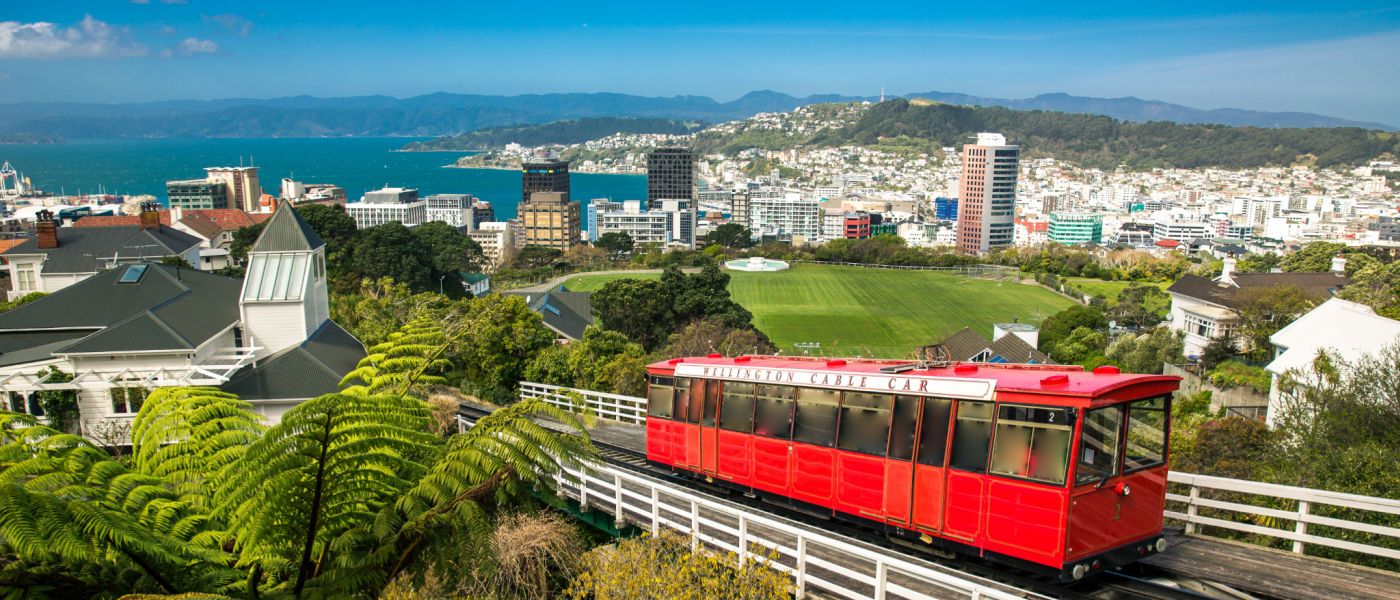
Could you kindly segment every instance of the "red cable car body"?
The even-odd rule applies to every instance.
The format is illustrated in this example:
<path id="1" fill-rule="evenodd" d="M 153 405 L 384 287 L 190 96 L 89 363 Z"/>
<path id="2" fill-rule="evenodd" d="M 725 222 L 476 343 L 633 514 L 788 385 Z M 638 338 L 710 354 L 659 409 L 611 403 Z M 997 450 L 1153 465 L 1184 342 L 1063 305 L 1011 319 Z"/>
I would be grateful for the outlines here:
<path id="1" fill-rule="evenodd" d="M 1171 397 L 1180 379 L 1172 376 L 1123 374 L 1108 366 L 1089 372 L 1074 366 L 963 364 L 927 368 L 904 361 L 753 357 L 726 358 L 714 356 L 657 362 L 648 367 L 647 460 L 820 516 L 851 520 L 902 538 L 1051 571 L 1063 580 L 1072 580 L 1161 551 Z"/>

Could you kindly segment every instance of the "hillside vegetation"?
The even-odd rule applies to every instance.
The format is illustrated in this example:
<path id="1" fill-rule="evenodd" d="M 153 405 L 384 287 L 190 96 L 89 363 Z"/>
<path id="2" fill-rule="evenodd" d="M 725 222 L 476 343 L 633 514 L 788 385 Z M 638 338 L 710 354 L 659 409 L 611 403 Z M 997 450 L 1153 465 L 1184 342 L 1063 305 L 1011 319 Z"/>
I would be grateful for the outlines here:
<path id="1" fill-rule="evenodd" d="M 410 151 L 478 151 L 499 148 L 511 143 L 516 143 L 526 146 L 537 146 L 555 144 L 577 144 L 610 136 L 618 133 L 679 135 L 692 133 L 704 127 L 702 122 L 660 118 L 595 117 L 557 121 L 539 125 L 521 124 L 486 128 L 462 134 L 442 137 L 436 139 L 408 144 L 403 149 Z"/>
<path id="2" fill-rule="evenodd" d="M 817 133 L 805 142 L 811 146 L 872 145 L 883 139 L 903 136 L 931 140 L 945 147 L 959 147 L 978 132 L 1000 132 L 1025 149 L 1028 157 L 1048 156 L 1086 166 L 1110 169 L 1123 165 L 1132 168 L 1190 168 L 1207 167 L 1248 168 L 1306 163 L 1324 167 L 1362 163 L 1384 154 L 1400 155 L 1400 137 L 1393 133 L 1353 128 L 1274 129 L 1162 122 L 1133 123 L 1101 116 L 1040 111 L 1019 111 L 996 107 L 971 107 L 896 99 L 872 107 L 853 125 Z"/>

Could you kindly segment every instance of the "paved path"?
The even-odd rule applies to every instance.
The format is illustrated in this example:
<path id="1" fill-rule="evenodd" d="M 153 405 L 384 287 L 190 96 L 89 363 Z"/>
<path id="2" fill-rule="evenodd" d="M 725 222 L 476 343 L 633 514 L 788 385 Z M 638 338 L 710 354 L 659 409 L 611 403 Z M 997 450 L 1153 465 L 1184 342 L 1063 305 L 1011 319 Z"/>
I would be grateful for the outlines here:
<path id="1" fill-rule="evenodd" d="M 628 274 L 661 273 L 662 269 L 633 269 L 629 270 L 614 270 L 579 272 L 557 276 L 543 283 L 508 290 L 514 292 L 540 293 L 552 290 L 570 278 L 582 276 Z M 692 267 L 682 268 L 684 273 L 697 273 L 701 269 Z"/>

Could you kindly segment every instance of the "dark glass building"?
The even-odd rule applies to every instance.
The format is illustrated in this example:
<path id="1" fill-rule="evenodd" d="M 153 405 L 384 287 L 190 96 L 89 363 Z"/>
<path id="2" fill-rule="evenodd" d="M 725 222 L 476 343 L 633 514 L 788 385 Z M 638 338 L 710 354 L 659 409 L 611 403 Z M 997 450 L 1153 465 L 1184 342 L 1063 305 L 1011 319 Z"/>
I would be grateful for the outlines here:
<path id="1" fill-rule="evenodd" d="M 648 191 L 648 207 L 656 205 L 659 201 L 669 199 L 694 201 L 694 152 L 688 147 L 665 147 L 653 150 L 647 157 Z"/>
<path id="2" fill-rule="evenodd" d="M 552 158 L 545 158 L 537 157 L 525 160 L 522 166 L 522 202 L 529 202 L 532 194 L 538 192 L 562 193 L 567 201 L 570 192 L 569 173 L 569 162 Z"/>

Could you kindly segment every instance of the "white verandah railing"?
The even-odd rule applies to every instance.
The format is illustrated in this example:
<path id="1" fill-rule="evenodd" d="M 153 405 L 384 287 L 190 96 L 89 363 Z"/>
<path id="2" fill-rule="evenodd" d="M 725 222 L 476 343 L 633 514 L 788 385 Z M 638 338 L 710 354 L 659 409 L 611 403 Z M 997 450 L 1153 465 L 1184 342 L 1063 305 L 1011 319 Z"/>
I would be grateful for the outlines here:
<path id="1" fill-rule="evenodd" d="M 1361 521 L 1323 516 L 1315 513 L 1320 505 L 1384 515 L 1400 516 L 1400 500 L 1374 497 L 1251 481 L 1199 475 L 1172 471 L 1168 477 L 1169 483 L 1187 487 L 1185 494 L 1168 493 L 1166 517 L 1184 522 L 1186 533 L 1206 535 L 1202 528 L 1213 527 L 1290 541 L 1294 553 L 1303 554 L 1307 545 L 1312 544 L 1392 559 L 1400 559 L 1400 528 Z M 571 409 L 578 408 L 569 394 L 579 395 L 589 410 L 604 418 L 640 424 L 645 422 L 646 400 L 639 397 L 605 393 L 527 382 L 521 382 L 522 398 L 542 398 L 548 403 Z M 1367 534 L 1395 543 L 1384 546 L 1325 536 L 1316 531 L 1309 532 L 1309 525 Z M 1290 529 L 1232 520 L 1227 516 L 1243 516 L 1250 520 L 1267 523 L 1292 522 Z M 1261 505 L 1280 502 L 1297 506 L 1293 511 Z M 1210 497 L 1234 493 L 1233 501 Z"/>

